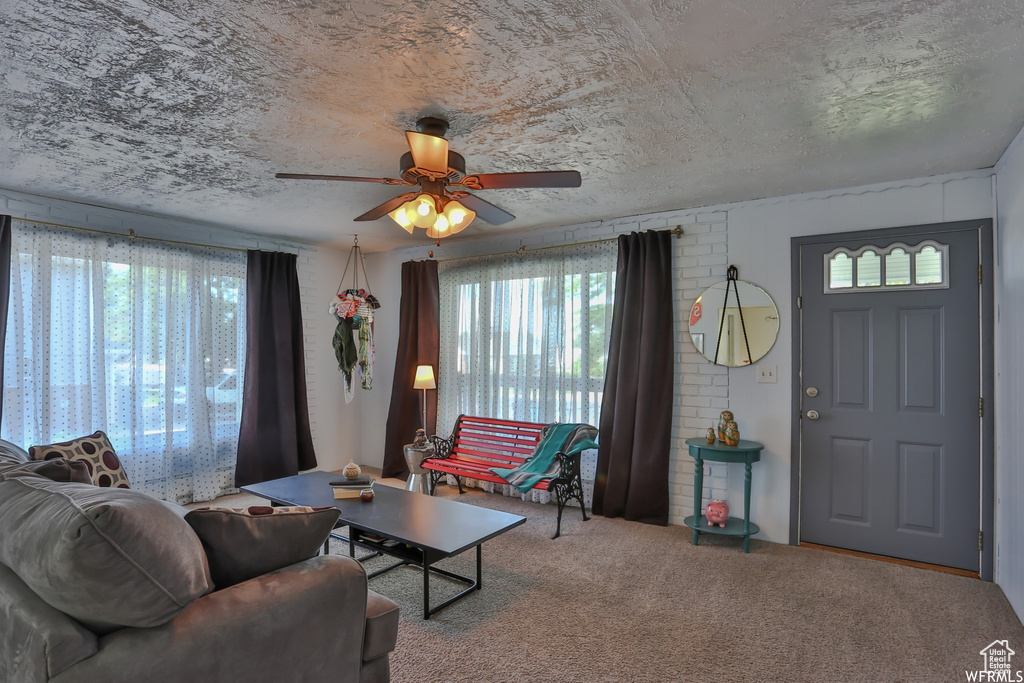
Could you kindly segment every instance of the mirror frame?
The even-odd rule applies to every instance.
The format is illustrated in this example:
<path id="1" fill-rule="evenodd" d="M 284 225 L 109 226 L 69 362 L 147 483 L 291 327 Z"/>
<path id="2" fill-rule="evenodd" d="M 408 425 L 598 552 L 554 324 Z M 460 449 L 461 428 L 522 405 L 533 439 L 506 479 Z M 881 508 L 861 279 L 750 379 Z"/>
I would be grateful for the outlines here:
<path id="1" fill-rule="evenodd" d="M 742 367 L 751 366 L 770 352 L 777 340 L 780 329 L 779 310 L 773 299 L 764 289 L 750 282 L 739 280 L 737 266 L 728 266 L 725 292 L 719 315 L 715 317 L 718 322 L 718 330 L 708 330 L 706 322 L 700 331 L 695 330 L 703 316 L 703 308 L 710 300 L 709 294 L 721 292 L 722 281 L 717 282 L 704 290 L 693 303 L 690 310 L 688 331 L 695 350 L 711 363 L 725 367 Z M 719 353 L 721 346 L 725 321 L 724 311 L 730 307 L 730 294 L 735 298 L 743 335 L 742 346 L 746 351 L 746 358 L 741 355 L 739 363 L 720 362 Z M 774 326 L 767 326 L 750 321 L 755 330 L 748 335 L 748 324 L 743 315 L 743 304 L 740 294 L 740 284 L 749 296 L 759 292 L 764 297 L 759 303 L 766 299 L 774 311 L 774 315 L 766 316 L 765 322 L 774 318 Z M 765 347 L 763 342 L 753 351 L 750 344 L 752 336 L 762 337 L 766 339 L 771 333 L 771 340 Z M 713 353 L 710 348 L 713 343 L 715 348 Z M 694 320 L 694 315 L 698 316 L 698 321 Z M 748 310 L 753 307 L 748 304 Z"/>

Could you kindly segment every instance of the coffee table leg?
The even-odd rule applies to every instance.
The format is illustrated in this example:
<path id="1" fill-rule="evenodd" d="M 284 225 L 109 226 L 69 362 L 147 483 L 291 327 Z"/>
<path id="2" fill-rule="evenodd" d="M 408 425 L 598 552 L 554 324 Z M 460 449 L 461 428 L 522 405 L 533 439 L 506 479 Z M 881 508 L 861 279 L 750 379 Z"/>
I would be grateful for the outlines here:
<path id="1" fill-rule="evenodd" d="M 424 620 L 428 620 L 430 616 L 429 585 L 429 576 L 430 572 L 429 567 L 425 561 L 422 567 L 423 571 L 423 600 Z"/>
<path id="2" fill-rule="evenodd" d="M 477 582 L 476 589 L 480 590 L 482 586 L 482 544 L 476 546 L 476 574 Z"/>

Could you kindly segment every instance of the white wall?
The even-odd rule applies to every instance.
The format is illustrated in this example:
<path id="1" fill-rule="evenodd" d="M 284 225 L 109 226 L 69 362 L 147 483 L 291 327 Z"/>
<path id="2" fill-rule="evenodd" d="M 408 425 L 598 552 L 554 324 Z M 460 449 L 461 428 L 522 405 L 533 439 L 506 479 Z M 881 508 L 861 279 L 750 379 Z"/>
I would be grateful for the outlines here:
<path id="1" fill-rule="evenodd" d="M 533 232 L 522 235 L 458 241 L 371 255 L 367 257 L 398 303 L 400 262 L 425 258 L 432 249 L 438 259 L 513 251 L 521 245 L 531 248 L 599 239 L 635 230 L 661 229 L 681 224 L 686 232 L 675 253 L 676 384 L 673 413 L 673 448 L 670 461 L 671 523 L 678 524 L 693 510 L 692 463 L 683 440 L 703 434 L 724 407 L 736 413 L 743 437 L 765 443 L 762 460 L 753 470 L 751 519 L 762 527 L 758 538 L 789 543 L 792 371 L 790 238 L 798 236 L 993 217 L 992 171 L 977 171 L 825 192 L 791 196 L 691 210 L 644 215 Z M 757 365 L 777 365 L 777 384 L 758 384 L 754 368 L 717 368 L 694 352 L 684 324 L 692 301 L 705 286 L 723 279 L 727 264 L 737 264 L 741 278 L 759 285 L 773 297 L 780 311 L 781 332 L 775 346 Z M 733 511 L 743 509 L 743 469 L 714 464 L 706 475 L 703 497 L 727 497 Z M 390 339 L 397 327 L 397 305 L 393 324 L 378 317 L 378 364 L 393 364 L 397 340 Z M 366 456 L 382 457 L 384 417 L 368 428 Z M 388 387 L 379 385 L 382 390 L 374 399 L 374 411 L 383 410 L 386 417 Z M 715 239 L 724 232 L 728 240 L 723 244 Z"/>
<path id="2" fill-rule="evenodd" d="M 342 404 L 339 374 L 330 342 L 334 325 L 326 309 L 336 289 L 347 253 L 286 239 L 261 236 L 161 217 L 60 200 L 0 189 L 0 213 L 31 220 L 126 234 L 132 229 L 142 236 L 197 243 L 214 246 L 296 253 L 301 294 L 311 428 L 320 469 L 339 469 L 351 458 L 358 458 L 359 444 L 345 437 L 358 433 L 359 416 L 352 411 L 339 413 L 337 406 Z"/>
<path id="3" fill-rule="evenodd" d="M 1024 130 L 1008 149 L 996 167 L 998 210 L 996 293 L 997 312 L 996 389 L 996 541 L 995 577 L 1019 616 L 1024 619 L 1024 501 L 1024 458 L 1021 446 L 1024 442 L 1024 424 L 1021 408 L 1024 403 L 1024 308 L 1021 303 L 1024 298 L 1024 164 Z"/>

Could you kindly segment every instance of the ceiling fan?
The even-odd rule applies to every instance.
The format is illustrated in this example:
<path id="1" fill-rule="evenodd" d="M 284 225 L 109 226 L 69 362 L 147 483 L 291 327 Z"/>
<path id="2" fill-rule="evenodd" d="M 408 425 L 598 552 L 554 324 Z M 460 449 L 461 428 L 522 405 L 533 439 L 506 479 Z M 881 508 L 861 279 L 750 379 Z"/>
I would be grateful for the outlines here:
<path id="1" fill-rule="evenodd" d="M 582 186 L 579 171 L 545 171 L 465 175 L 465 159 L 459 154 L 449 150 L 445 136 L 449 127 L 448 121 L 434 117 L 425 117 L 417 121 L 417 132 L 405 131 L 410 150 L 400 158 L 400 179 L 291 173 L 276 173 L 277 178 L 381 183 L 390 185 L 419 186 L 419 190 L 399 195 L 357 217 L 354 221 L 371 221 L 388 215 L 411 235 L 416 227 L 425 228 L 428 237 L 438 239 L 460 232 L 478 216 L 490 224 L 500 225 L 515 219 L 514 215 L 466 191 L 511 188 L 565 188 Z"/>

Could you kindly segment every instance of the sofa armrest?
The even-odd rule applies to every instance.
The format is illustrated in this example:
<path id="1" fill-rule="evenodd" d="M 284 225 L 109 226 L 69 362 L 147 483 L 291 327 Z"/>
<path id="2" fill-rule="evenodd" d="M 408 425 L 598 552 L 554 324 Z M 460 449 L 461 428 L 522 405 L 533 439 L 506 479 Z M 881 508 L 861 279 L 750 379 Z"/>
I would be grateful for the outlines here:
<path id="1" fill-rule="evenodd" d="M 98 637 L 76 621 L 45 602 L 7 566 L 0 564 L 0 652 L 0 681 L 34 681 L 44 682 L 69 667 L 94 655 L 98 649 Z"/>
<path id="2" fill-rule="evenodd" d="M 364 568 L 356 561 L 342 556 L 319 556 L 200 597 L 167 624 L 151 628 L 125 628 L 102 637 L 98 654 L 67 670 L 53 682 L 86 681 L 244 681 L 252 683 L 289 680 L 314 681 L 359 680 L 367 605 L 367 582 Z"/>

